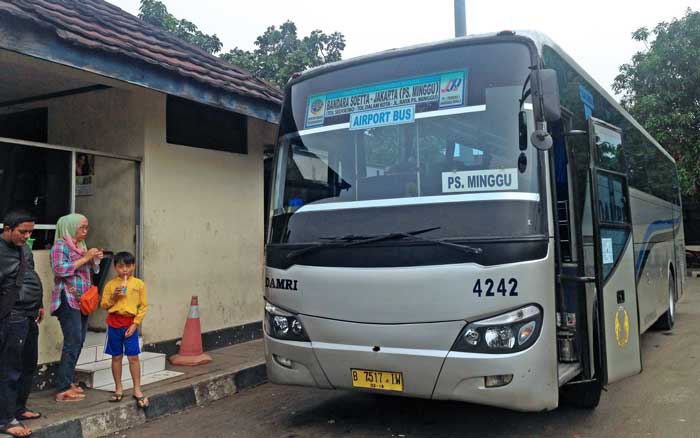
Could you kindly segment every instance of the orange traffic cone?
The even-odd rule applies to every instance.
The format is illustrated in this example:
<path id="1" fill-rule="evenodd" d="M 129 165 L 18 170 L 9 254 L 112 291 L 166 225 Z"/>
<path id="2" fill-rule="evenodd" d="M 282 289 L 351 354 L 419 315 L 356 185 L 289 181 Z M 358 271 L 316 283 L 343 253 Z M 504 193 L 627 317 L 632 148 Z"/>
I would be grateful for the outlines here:
<path id="1" fill-rule="evenodd" d="M 204 364 L 211 362 L 212 358 L 203 352 L 200 321 L 199 317 L 198 296 L 192 296 L 189 314 L 185 325 L 184 332 L 180 346 L 179 353 L 170 357 L 169 360 L 172 365 L 179 365 L 192 366 Z"/>

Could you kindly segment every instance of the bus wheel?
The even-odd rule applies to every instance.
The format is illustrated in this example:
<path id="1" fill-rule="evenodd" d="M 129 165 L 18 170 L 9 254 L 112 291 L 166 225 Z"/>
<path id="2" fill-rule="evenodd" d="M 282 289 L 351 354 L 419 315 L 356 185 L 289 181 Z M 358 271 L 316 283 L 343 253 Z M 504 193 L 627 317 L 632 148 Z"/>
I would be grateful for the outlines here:
<path id="1" fill-rule="evenodd" d="M 561 388 L 561 397 L 566 403 L 577 408 L 584 409 L 593 409 L 597 407 L 599 403 L 602 390 L 602 386 L 597 378 L 596 380 L 583 383 L 577 383 L 566 385 Z"/>
<path id="2" fill-rule="evenodd" d="M 667 311 L 656 321 L 655 327 L 661 330 L 670 330 L 673 328 L 675 321 L 675 289 L 676 289 L 674 276 L 671 273 L 669 276 L 669 292 L 668 301 L 669 307 Z"/>

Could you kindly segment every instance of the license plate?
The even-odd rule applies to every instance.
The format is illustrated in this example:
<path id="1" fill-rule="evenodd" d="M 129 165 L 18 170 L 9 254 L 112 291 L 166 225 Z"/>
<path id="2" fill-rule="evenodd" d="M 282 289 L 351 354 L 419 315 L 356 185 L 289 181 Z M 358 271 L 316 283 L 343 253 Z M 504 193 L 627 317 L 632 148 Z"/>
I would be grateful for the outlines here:
<path id="1" fill-rule="evenodd" d="M 365 388 L 381 390 L 403 392 L 403 377 L 401 372 L 378 371 L 374 370 L 356 369 L 351 369 L 352 383 L 353 387 Z"/>

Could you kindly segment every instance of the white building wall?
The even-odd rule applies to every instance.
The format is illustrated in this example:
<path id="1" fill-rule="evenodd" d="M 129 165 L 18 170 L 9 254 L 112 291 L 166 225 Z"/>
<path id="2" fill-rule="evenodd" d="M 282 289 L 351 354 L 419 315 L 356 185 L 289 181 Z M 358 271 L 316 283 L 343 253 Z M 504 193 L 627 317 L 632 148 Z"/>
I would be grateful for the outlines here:
<path id="1" fill-rule="evenodd" d="M 274 141 L 276 130 L 273 125 L 251 119 L 248 128 L 248 154 L 244 155 L 169 144 L 165 140 L 165 96 L 159 100 L 150 101 L 144 162 L 144 276 L 149 289 L 150 309 L 144 325 L 144 341 L 148 343 L 180 337 L 188 313 L 191 295 L 198 295 L 202 330 L 209 331 L 260 320 L 262 315 L 263 225 L 263 144 Z"/>
<path id="2" fill-rule="evenodd" d="M 142 276 L 148 286 L 150 307 L 142 331 L 146 344 L 181 337 L 192 294 L 199 296 L 202 331 L 209 331 L 259 321 L 262 316 L 263 236 L 263 145 L 274 143 L 277 126 L 254 119 L 248 119 L 248 155 L 166 144 L 165 115 L 166 96 L 161 93 L 100 78 L 88 73 L 37 60 L 23 59 L 22 62 L 34 62 L 62 77 L 111 84 L 114 88 L 27 104 L 6 111 L 18 111 L 38 107 L 48 107 L 48 143 L 94 150 L 142 158 L 143 259 Z M 76 211 L 85 213 L 92 222 L 88 243 L 117 251 L 134 248 L 128 222 L 132 214 L 123 210 L 133 195 L 124 181 L 124 192 L 101 185 L 100 178 L 119 177 L 125 164 L 98 158 L 96 165 L 97 192 L 94 196 L 76 200 Z M 40 364 L 60 360 L 62 337 L 57 319 L 49 316 L 40 329 Z M 48 310 L 53 282 L 47 250 L 38 250 L 34 252 L 37 269 L 44 285 L 44 305 Z M 105 314 L 101 312 L 91 318 L 91 325 L 99 325 Z"/>

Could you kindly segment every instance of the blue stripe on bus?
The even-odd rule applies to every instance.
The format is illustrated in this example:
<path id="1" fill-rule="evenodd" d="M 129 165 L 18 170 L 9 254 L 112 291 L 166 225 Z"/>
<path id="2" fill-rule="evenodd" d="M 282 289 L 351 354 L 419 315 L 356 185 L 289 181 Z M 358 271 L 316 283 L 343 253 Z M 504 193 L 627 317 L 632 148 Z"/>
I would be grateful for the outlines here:
<path id="1" fill-rule="evenodd" d="M 649 240 L 654 233 L 668 229 L 674 230 L 676 224 L 680 224 L 680 218 L 676 219 L 668 219 L 655 221 L 648 226 L 644 236 L 642 245 L 639 251 L 636 262 L 635 270 L 637 278 L 641 275 L 640 271 L 642 267 L 644 256 Z"/>

